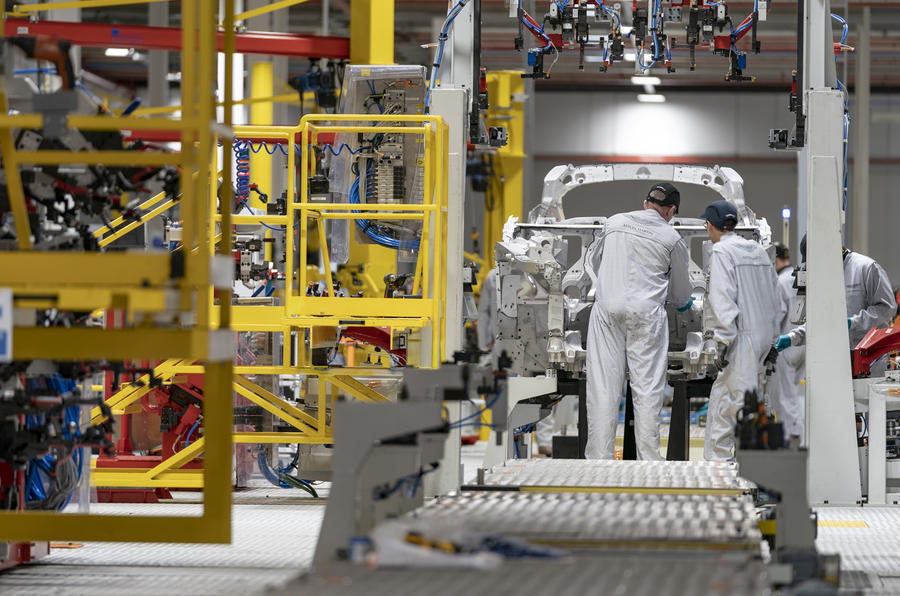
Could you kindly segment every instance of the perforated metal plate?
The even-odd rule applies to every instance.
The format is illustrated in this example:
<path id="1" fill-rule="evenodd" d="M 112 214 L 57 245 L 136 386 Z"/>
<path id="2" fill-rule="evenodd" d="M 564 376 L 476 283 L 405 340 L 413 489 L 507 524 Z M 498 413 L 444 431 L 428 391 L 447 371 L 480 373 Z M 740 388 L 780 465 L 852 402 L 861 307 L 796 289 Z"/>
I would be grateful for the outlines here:
<path id="1" fill-rule="evenodd" d="M 739 548 L 759 551 L 761 536 L 757 524 L 752 498 L 748 495 L 721 496 L 705 495 L 575 493 L 468 492 L 458 496 L 444 497 L 404 516 L 401 520 L 427 536 L 434 537 L 461 529 L 522 538 L 534 542 L 572 546 L 626 546 L 637 543 L 647 547 L 667 549 L 689 547 Z"/>
<path id="2" fill-rule="evenodd" d="M 740 491 L 752 488 L 752 484 L 738 477 L 736 465 L 727 463 L 699 461 L 676 462 L 668 461 L 559 460 L 546 459 L 510 460 L 500 466 L 496 466 L 485 474 L 484 487 L 550 487 L 692 489 L 700 491 Z"/>
<path id="3" fill-rule="evenodd" d="M 453 569 L 435 570 L 414 570 L 368 569 L 344 565 L 333 568 L 321 575 L 308 576 L 290 584 L 277 594 L 314 594 L 318 596 L 336 596 L 364 594 L 368 596 L 396 596 L 400 594 L 426 594 L 430 596 L 458 596 L 462 594 L 489 594 L 493 596 L 518 596 L 522 594 L 552 594 L 556 596 L 582 596 L 589 594 L 656 596 L 664 594 L 743 595 L 768 594 L 764 564 L 757 558 L 744 554 L 697 556 L 655 556 L 644 553 L 639 555 L 610 554 L 593 557 L 577 557 L 561 561 L 516 560 L 505 563 L 499 570 L 487 571 Z"/>

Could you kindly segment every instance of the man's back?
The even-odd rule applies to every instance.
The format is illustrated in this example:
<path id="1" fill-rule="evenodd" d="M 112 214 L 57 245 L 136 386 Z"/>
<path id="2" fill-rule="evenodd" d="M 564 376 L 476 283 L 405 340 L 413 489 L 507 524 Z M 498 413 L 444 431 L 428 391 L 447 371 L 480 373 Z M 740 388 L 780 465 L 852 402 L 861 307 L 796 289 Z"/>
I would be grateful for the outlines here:
<path id="1" fill-rule="evenodd" d="M 851 327 L 850 334 L 851 349 L 855 347 L 870 328 L 886 326 L 895 312 L 896 304 L 890 284 L 886 274 L 879 264 L 869 257 L 852 251 L 845 256 L 843 264 L 848 317 L 854 317 L 864 311 L 868 311 Z"/>
<path id="2" fill-rule="evenodd" d="M 670 270 L 673 266 L 673 251 L 683 251 L 681 256 L 684 261 L 678 283 L 683 286 L 687 282 L 686 273 L 687 250 L 681 237 L 655 210 L 646 209 L 612 216 L 605 223 L 597 282 L 596 303 L 609 312 L 645 312 L 664 304 L 667 296 Z M 685 295 L 675 297 L 679 307 L 686 302 L 691 294 L 688 287 Z"/>
<path id="3" fill-rule="evenodd" d="M 711 295 L 710 299 L 717 318 L 717 334 L 730 342 L 732 333 L 748 336 L 757 352 L 769 346 L 777 336 L 785 306 L 780 297 L 777 276 L 769 257 L 760 245 L 731 233 L 726 235 L 713 246 L 714 269 L 710 275 Z M 733 326 L 729 331 L 724 328 Z"/>

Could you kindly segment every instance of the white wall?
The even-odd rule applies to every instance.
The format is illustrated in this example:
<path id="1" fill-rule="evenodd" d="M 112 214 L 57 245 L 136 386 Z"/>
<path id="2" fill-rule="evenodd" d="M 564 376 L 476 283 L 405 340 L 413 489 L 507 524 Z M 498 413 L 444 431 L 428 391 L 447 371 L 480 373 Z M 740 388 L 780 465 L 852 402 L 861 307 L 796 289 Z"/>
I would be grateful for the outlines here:
<path id="1" fill-rule="evenodd" d="M 560 163 L 584 164 L 610 160 L 620 161 L 635 157 L 684 158 L 685 162 L 727 165 L 738 171 L 745 180 L 745 196 L 750 207 L 770 222 L 776 239 L 781 240 L 781 209 L 788 205 L 796 216 L 797 165 L 795 154 L 768 150 L 769 128 L 791 128 L 794 116 L 787 111 L 787 94 L 779 93 L 740 92 L 738 88 L 733 92 L 669 93 L 665 104 L 638 104 L 634 92 L 543 92 L 535 94 L 537 114 L 532 152 L 536 160 L 530 184 L 538 190 L 547 171 Z M 872 125 L 870 209 L 870 255 L 884 266 L 895 285 L 900 285 L 900 236 L 895 229 L 900 222 L 900 124 Z M 571 193 L 567 199 L 567 215 L 603 215 L 638 208 L 647 184 L 617 183 L 605 189 L 602 199 L 589 188 Z M 683 191 L 682 215 L 696 216 L 715 195 L 706 189 Z M 873 95 L 873 111 L 900 111 L 900 96 Z M 797 248 L 799 238 L 793 237 L 790 244 Z"/>

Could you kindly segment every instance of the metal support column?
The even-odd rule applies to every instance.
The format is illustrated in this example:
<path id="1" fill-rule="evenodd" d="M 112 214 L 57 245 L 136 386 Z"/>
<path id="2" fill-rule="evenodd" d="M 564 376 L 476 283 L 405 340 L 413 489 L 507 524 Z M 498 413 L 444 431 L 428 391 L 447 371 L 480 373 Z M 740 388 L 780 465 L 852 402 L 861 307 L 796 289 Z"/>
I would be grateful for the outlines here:
<path id="1" fill-rule="evenodd" d="M 840 198 L 843 98 L 841 92 L 829 90 L 808 91 L 808 129 L 806 173 L 809 184 L 807 226 L 808 284 L 806 365 L 807 431 L 809 450 L 809 494 L 812 503 L 855 504 L 860 498 L 859 465 L 857 455 L 849 351 L 849 340 L 846 325 L 846 307 L 841 254 L 841 219 Z"/>
<path id="2" fill-rule="evenodd" d="M 394 64 L 394 0 L 351 0 L 350 35 L 350 60 L 352 64 Z"/>
<path id="3" fill-rule="evenodd" d="M 871 72 L 871 42 L 870 38 L 871 20 L 871 7 L 863 7 L 862 23 L 857 26 L 856 34 L 855 71 L 855 112 L 853 120 L 854 144 L 853 192 L 850 199 L 852 210 L 852 233 L 851 238 L 853 249 L 865 255 L 869 252 L 869 220 L 870 142 L 871 107 L 870 94 Z"/>
<path id="4" fill-rule="evenodd" d="M 843 134 L 843 94 L 835 89 L 836 82 L 829 0 L 805 0 L 804 63 L 803 86 L 807 119 L 804 169 L 807 183 L 807 241 L 808 283 L 806 365 L 807 369 L 806 400 L 808 414 L 806 420 L 809 451 L 808 472 L 809 498 L 812 503 L 856 504 L 861 498 L 849 353 L 849 340 L 846 325 L 846 306 L 841 254 L 843 215 L 841 205 Z"/>
<path id="5" fill-rule="evenodd" d="M 167 50 L 150 50 L 148 54 L 148 91 L 150 107 L 159 107 L 168 105 L 169 95 L 169 82 L 167 78 L 169 54 Z M 149 25 L 157 27 L 169 27 L 169 4 L 165 2 L 156 2 L 149 5 Z"/>

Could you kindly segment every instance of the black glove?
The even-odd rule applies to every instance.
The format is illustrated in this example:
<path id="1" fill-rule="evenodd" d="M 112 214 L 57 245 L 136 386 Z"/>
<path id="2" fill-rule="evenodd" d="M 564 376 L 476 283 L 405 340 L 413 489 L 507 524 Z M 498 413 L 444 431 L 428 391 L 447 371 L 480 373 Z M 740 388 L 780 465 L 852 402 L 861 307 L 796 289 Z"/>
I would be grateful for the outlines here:
<path id="1" fill-rule="evenodd" d="M 768 353 L 765 358 L 764 363 L 766 368 L 767 374 L 774 372 L 777 359 L 779 353 L 776 346 L 772 345 Z"/>
<path id="2" fill-rule="evenodd" d="M 728 366 L 729 362 L 726 357 L 729 346 L 722 342 L 717 342 L 717 355 L 714 360 L 714 364 L 719 372 L 723 370 Z"/>

